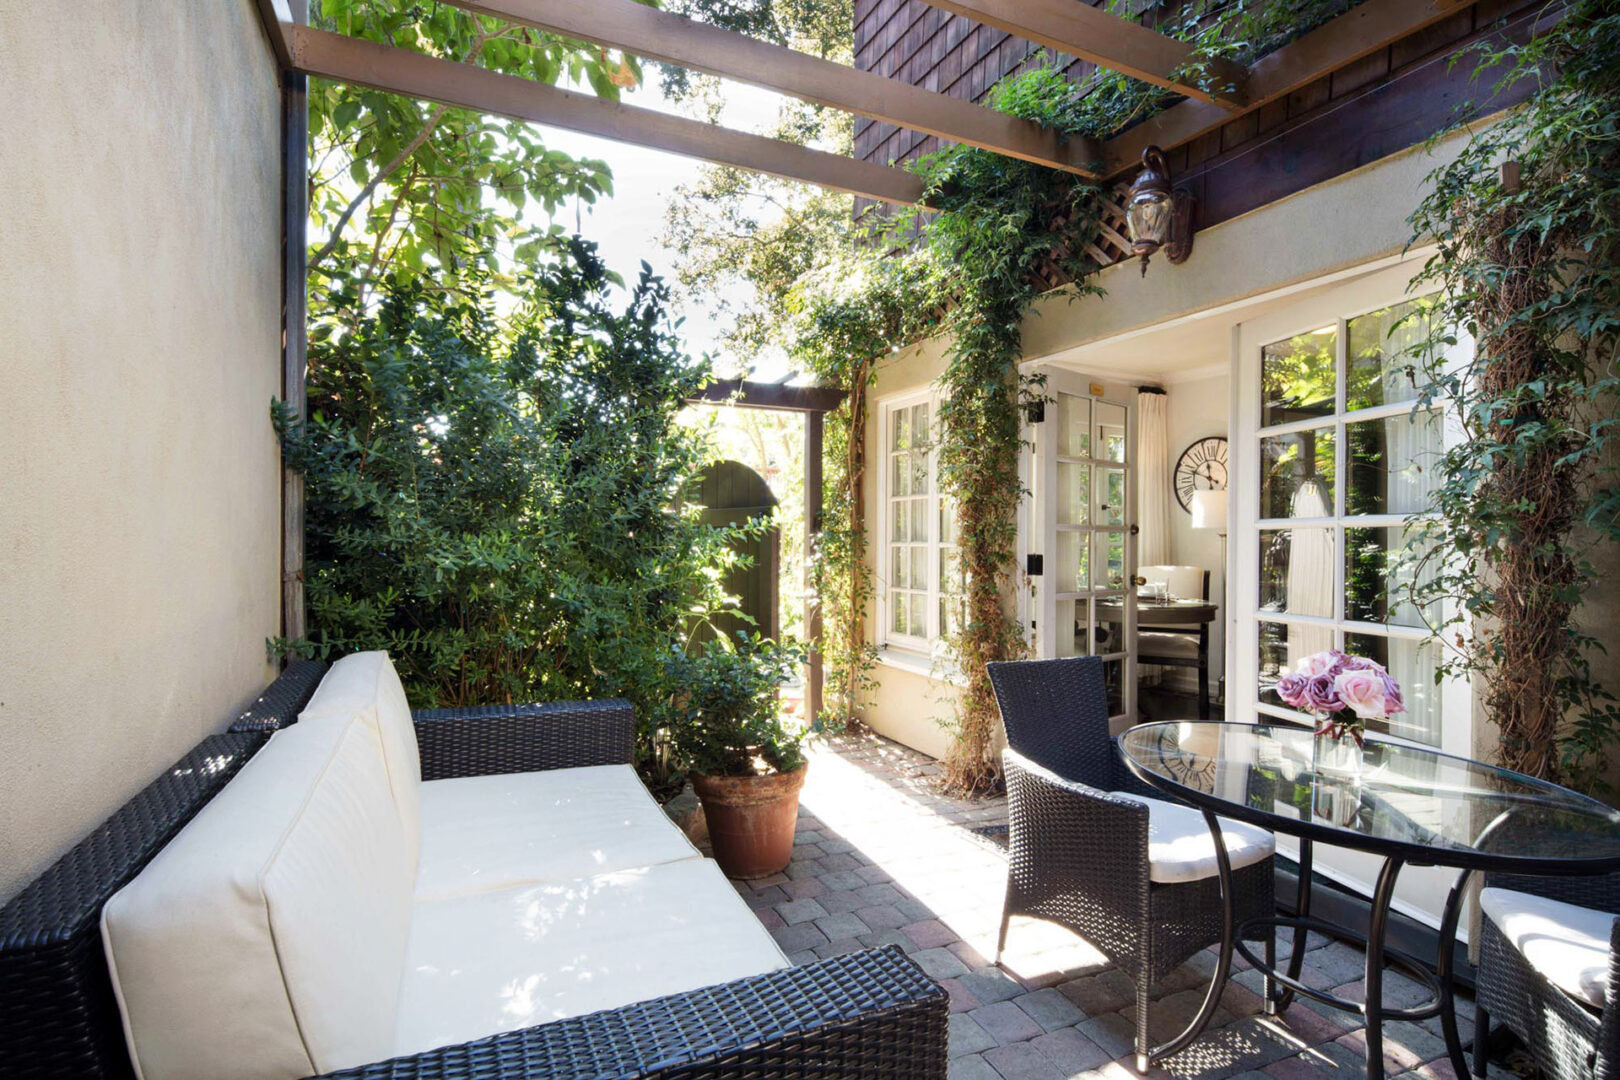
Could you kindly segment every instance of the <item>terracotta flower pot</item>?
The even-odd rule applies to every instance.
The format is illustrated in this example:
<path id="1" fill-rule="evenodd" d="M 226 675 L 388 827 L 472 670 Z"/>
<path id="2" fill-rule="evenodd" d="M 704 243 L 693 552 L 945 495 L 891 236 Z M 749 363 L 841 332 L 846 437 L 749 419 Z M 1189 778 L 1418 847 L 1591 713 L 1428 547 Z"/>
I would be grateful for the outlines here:
<path id="1" fill-rule="evenodd" d="M 715 858 L 728 877 L 744 879 L 764 877 L 783 871 L 791 857 L 796 827 L 799 793 L 806 775 L 807 764 L 787 773 L 745 777 L 692 775 L 693 788 L 702 803 Z"/>

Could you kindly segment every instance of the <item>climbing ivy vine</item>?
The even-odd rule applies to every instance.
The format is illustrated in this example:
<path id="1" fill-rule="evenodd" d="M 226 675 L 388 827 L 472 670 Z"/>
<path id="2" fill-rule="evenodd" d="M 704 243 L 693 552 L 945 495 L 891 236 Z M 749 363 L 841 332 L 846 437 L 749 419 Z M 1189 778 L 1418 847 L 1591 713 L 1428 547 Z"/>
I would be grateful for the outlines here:
<path id="1" fill-rule="evenodd" d="M 1419 531 L 1414 546 L 1422 561 L 1413 590 L 1416 603 L 1441 614 L 1438 628 L 1450 650 L 1443 674 L 1478 677 L 1487 716 L 1501 731 L 1500 760 L 1512 769 L 1601 791 L 1607 750 L 1620 734 L 1620 708 L 1593 677 L 1591 661 L 1599 646 L 1589 630 L 1611 620 L 1580 608 L 1598 574 L 1591 557 L 1596 548 L 1620 542 L 1620 490 L 1615 463 L 1616 395 L 1620 388 L 1620 98 L 1620 15 L 1609 2 L 1572 3 L 1556 29 L 1526 45 L 1482 46 L 1471 59 L 1506 84 L 1529 78 L 1543 83 L 1526 105 L 1472 136 L 1460 156 L 1432 176 L 1432 191 L 1412 217 L 1417 236 L 1440 244 L 1418 287 L 1442 290 L 1434 332 L 1416 357 L 1427 377 L 1423 405 L 1448 400 L 1464 434 L 1438 463 L 1437 522 Z M 1460 368 L 1443 365 L 1453 328 L 1463 328 L 1473 338 L 1472 356 Z"/>

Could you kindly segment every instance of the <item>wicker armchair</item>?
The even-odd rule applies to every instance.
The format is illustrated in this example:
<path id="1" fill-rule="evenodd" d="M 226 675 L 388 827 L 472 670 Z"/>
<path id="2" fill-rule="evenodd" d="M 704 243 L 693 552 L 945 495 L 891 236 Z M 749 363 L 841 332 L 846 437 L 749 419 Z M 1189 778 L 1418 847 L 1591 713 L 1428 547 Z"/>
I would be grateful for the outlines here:
<path id="1" fill-rule="evenodd" d="M 1607 990 L 1600 1007 L 1583 1001 L 1553 983 L 1526 956 L 1488 914 L 1482 918 L 1476 981 L 1477 993 L 1473 1071 L 1479 1078 L 1486 1075 L 1488 1033 L 1492 1022 L 1508 1027 L 1527 1045 L 1545 1075 L 1556 1080 L 1614 1080 L 1620 1076 L 1620 942 L 1620 917 L 1608 929 Z M 1503 889 L 1620 916 L 1620 876 L 1558 878 L 1487 874 L 1484 884 L 1486 889 Z M 1594 922 L 1609 922 L 1601 913 Z"/>
<path id="2" fill-rule="evenodd" d="M 1009 810 L 1009 873 L 997 956 L 1004 948 L 1011 916 L 1024 915 L 1059 923 L 1083 937 L 1132 977 L 1136 988 L 1136 1050 L 1138 1067 L 1144 1070 L 1162 1054 L 1150 1045 L 1147 1024 L 1150 988 L 1190 956 L 1222 938 L 1222 903 L 1219 879 L 1212 868 L 1202 877 L 1170 883 L 1154 881 L 1150 858 L 1150 799 L 1162 805 L 1170 801 L 1130 775 L 1110 737 L 1102 660 L 1095 657 L 998 663 L 987 665 L 1010 747 L 1003 754 Z M 1236 921 L 1273 914 L 1274 859 L 1268 854 L 1233 870 Z"/>
<path id="3" fill-rule="evenodd" d="M 335 1077 L 456 1080 L 564 1080 L 575 1077 L 788 1078 L 943 1080 L 947 1057 L 947 995 L 896 947 L 866 951 L 343 1071 Z M 264 743 L 268 731 L 293 722 L 319 678 L 320 670 L 301 666 L 242 718 L 251 729 L 205 740 L 0 911 L 0 1077 L 133 1078 L 101 941 L 98 922 L 103 903 L 134 876 Z M 624 700 L 418 711 L 413 714 L 425 779 L 630 762 L 634 744 L 635 712 Z"/>

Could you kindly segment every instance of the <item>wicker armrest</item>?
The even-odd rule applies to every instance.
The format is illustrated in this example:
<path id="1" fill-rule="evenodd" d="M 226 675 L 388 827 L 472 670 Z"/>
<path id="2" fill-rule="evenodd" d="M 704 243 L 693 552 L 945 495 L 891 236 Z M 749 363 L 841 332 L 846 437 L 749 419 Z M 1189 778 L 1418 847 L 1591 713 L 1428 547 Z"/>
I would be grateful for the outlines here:
<path id="1" fill-rule="evenodd" d="M 1137 801 L 1064 778 L 1010 749 L 1003 751 L 1009 814 L 1009 841 L 1015 874 L 1021 851 L 1043 865 L 1042 877 L 1049 875 L 1052 864 L 1072 865 L 1078 875 L 1141 877 L 1144 889 L 1147 877 L 1148 808 Z"/>
<path id="2" fill-rule="evenodd" d="M 417 710 L 413 714 L 424 780 L 614 764 L 634 763 L 635 719 L 633 705 L 621 699 Z"/>
<path id="3" fill-rule="evenodd" d="M 647 1077 L 720 1078 L 815 1076 L 824 1080 L 864 1080 L 873 1076 L 903 1080 L 944 1080 L 947 1062 L 947 998 L 944 991 L 893 945 L 576 1018 L 553 1022 L 472 1042 L 329 1074 L 327 1080 L 556 1080 Z"/>

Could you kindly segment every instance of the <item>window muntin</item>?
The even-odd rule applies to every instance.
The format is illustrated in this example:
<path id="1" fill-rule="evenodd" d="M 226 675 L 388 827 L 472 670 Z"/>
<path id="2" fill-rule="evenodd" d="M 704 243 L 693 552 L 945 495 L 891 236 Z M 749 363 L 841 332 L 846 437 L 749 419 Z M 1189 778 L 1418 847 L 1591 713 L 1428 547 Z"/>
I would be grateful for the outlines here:
<path id="1" fill-rule="evenodd" d="M 1440 742 L 1441 720 L 1434 674 L 1437 658 L 1424 617 L 1404 596 L 1418 565 L 1406 542 L 1408 517 L 1429 511 L 1445 436 L 1439 403 L 1418 406 L 1416 363 L 1409 351 L 1427 339 L 1432 298 L 1421 298 L 1338 320 L 1335 324 L 1261 346 L 1260 429 L 1256 434 L 1260 507 L 1258 567 L 1259 701 L 1262 711 L 1297 717 L 1275 694 L 1275 681 L 1310 653 L 1338 647 L 1385 663 L 1404 690 L 1408 712 L 1369 727 L 1436 746 Z"/>
<path id="2" fill-rule="evenodd" d="M 954 504 L 939 493 L 937 475 L 937 399 L 931 396 L 884 407 L 885 470 L 883 495 L 887 506 L 884 518 L 883 559 L 880 567 L 883 641 L 901 648 L 922 652 L 936 652 L 938 643 L 961 624 L 964 591 L 957 544 Z"/>

